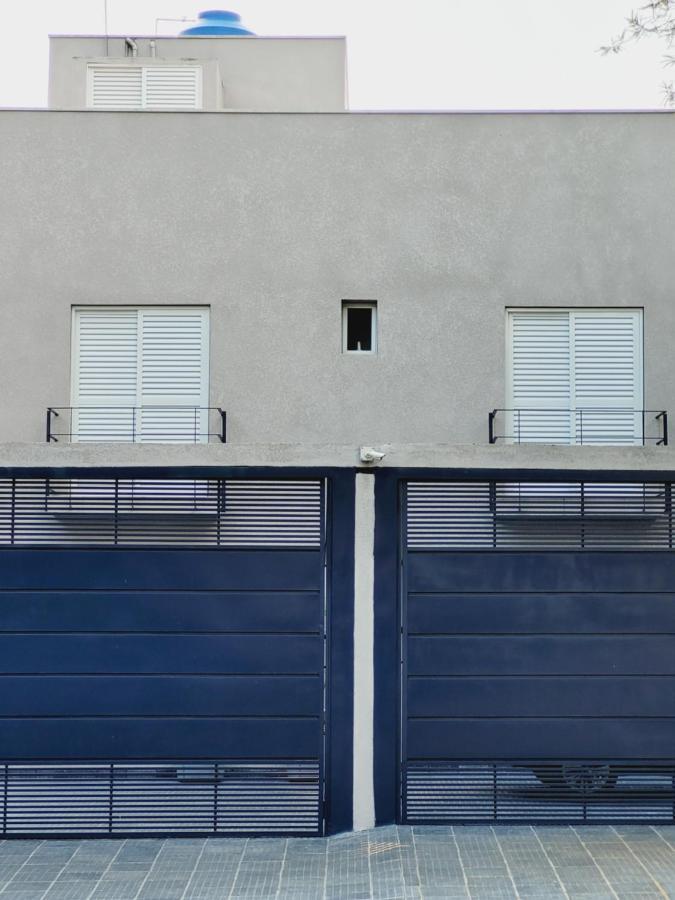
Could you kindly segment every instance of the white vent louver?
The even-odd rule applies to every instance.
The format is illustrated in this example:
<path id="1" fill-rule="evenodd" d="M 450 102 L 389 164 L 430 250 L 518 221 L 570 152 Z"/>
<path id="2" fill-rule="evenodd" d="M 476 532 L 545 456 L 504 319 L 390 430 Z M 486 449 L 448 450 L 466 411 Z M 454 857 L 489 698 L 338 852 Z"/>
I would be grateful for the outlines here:
<path id="1" fill-rule="evenodd" d="M 137 109 L 143 107 L 142 71 L 141 67 L 121 66 L 92 66 L 89 70 L 89 106 L 98 109 Z"/>
<path id="2" fill-rule="evenodd" d="M 144 107 L 154 109 L 194 109 L 199 107 L 200 81 L 199 77 L 201 70 L 196 67 L 180 66 L 181 67 L 155 66 L 144 69 L 145 92 Z"/>
<path id="3" fill-rule="evenodd" d="M 201 93 L 202 71 L 200 66 L 179 66 L 157 65 L 150 66 L 130 65 L 97 65 L 89 67 L 88 106 L 98 109 L 201 109 Z"/>

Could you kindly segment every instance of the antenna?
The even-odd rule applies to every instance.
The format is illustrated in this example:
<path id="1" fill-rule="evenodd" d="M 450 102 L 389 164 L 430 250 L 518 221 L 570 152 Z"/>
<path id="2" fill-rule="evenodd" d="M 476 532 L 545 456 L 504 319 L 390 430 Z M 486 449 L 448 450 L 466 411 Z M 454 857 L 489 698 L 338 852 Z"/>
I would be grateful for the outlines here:
<path id="1" fill-rule="evenodd" d="M 105 44 L 105 55 L 108 56 L 109 55 L 108 24 L 108 0 L 103 0 L 104 16 L 104 22 Z"/>

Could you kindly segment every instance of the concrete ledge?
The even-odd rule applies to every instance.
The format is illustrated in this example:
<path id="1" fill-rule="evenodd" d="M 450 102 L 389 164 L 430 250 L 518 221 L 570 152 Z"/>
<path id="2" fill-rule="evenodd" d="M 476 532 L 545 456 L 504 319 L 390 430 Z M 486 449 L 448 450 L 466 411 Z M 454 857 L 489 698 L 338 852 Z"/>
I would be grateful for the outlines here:
<path id="1" fill-rule="evenodd" d="M 653 447 L 578 447 L 543 445 L 380 444 L 374 446 L 387 454 L 381 462 L 370 467 L 359 463 L 359 448 L 352 445 L 318 444 L 212 444 L 190 445 L 164 444 L 80 444 L 0 443 L 0 469 L 134 467 L 246 467 L 359 468 L 363 469 L 398 468 L 560 470 L 675 471 L 675 448 Z"/>

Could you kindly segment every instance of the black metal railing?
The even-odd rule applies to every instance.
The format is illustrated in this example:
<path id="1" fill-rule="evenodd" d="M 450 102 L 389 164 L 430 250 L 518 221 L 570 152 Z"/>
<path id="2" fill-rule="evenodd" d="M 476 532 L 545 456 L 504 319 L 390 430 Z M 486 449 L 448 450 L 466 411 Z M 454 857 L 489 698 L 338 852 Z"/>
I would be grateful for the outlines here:
<path id="1" fill-rule="evenodd" d="M 140 442 L 201 443 L 216 441 L 227 443 L 227 423 L 226 412 L 218 407 L 199 407 L 176 405 L 121 406 L 93 406 L 49 407 L 46 414 L 46 442 L 98 442 L 133 443 Z"/>
<path id="2" fill-rule="evenodd" d="M 494 444 L 503 441 L 511 443 L 537 443 L 583 445 L 621 445 L 650 444 L 666 446 L 668 442 L 668 413 L 664 410 L 636 410 L 629 408 L 605 407 L 569 408 L 508 408 L 491 410 L 488 415 L 488 431 L 489 443 Z"/>
<path id="3" fill-rule="evenodd" d="M 143 762 L 84 760 L 65 762 L 0 762 L 0 837 L 117 836 L 215 835 L 240 836 L 283 834 L 306 836 L 321 835 L 323 812 L 321 761 L 317 759 L 233 759 L 211 760 L 200 759 L 156 760 Z"/>
<path id="4" fill-rule="evenodd" d="M 675 766 L 672 760 L 644 760 L 618 761 L 602 759 L 574 760 L 427 760 L 409 761 L 404 767 L 402 821 L 407 824 L 512 823 L 578 824 L 663 823 L 672 824 L 675 820 Z"/>
<path id="5" fill-rule="evenodd" d="M 589 472 L 589 481 L 571 478 L 558 471 L 558 478 L 550 480 L 514 479 L 438 481 L 409 481 L 405 497 L 407 547 L 409 551 L 535 551 L 673 551 L 675 547 L 675 511 L 673 482 L 623 479 L 598 480 Z"/>
<path id="6" fill-rule="evenodd" d="M 315 550 L 321 547 L 322 523 L 322 479 L 273 479 L 154 477 L 73 477 L 24 478 L 0 478 L 0 550 L 13 547 L 38 546 L 56 548 L 79 546 L 124 548 L 141 546 L 282 549 L 298 548 Z"/>

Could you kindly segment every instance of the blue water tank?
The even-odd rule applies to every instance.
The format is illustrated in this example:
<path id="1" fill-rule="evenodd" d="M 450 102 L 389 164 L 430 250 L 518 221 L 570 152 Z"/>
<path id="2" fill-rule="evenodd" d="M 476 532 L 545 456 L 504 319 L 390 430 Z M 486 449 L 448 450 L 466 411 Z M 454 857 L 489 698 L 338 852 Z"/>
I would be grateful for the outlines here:
<path id="1" fill-rule="evenodd" d="M 217 35 L 224 36 L 242 36 L 253 35 L 253 33 L 242 26 L 240 16 L 234 12 L 222 10 L 208 10 L 198 13 L 198 24 L 182 31 L 181 36 Z"/>

